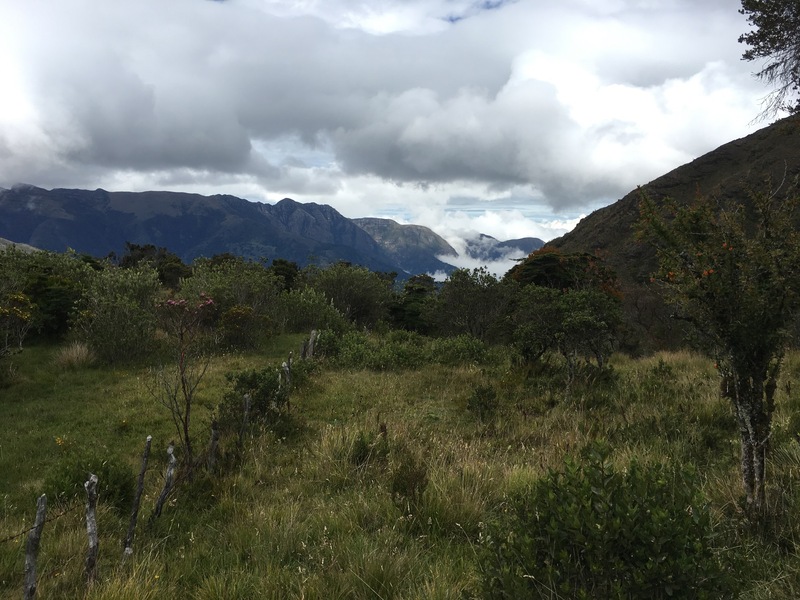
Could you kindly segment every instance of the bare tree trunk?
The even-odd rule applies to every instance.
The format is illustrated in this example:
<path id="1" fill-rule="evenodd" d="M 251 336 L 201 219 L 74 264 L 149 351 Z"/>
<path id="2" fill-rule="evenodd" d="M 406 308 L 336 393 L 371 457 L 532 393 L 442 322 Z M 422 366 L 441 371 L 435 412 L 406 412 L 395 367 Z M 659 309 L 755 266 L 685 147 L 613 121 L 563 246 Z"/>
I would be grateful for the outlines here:
<path id="1" fill-rule="evenodd" d="M 179 364 L 179 371 L 181 390 L 184 401 L 184 406 L 182 423 L 183 443 L 185 454 L 184 460 L 189 469 L 189 477 L 192 478 L 192 471 L 194 464 L 194 457 L 190 434 L 190 427 L 192 406 L 194 397 L 194 389 L 196 385 L 189 382 L 188 367 L 187 363 L 188 359 L 185 352 L 182 352 Z"/>
<path id="2" fill-rule="evenodd" d="M 741 452 L 741 471 L 748 513 L 752 516 L 759 516 L 766 506 L 766 460 L 771 428 L 772 407 L 775 388 L 774 382 L 770 380 L 765 387 L 755 376 L 744 380 L 734 377 L 730 377 L 722 383 L 723 393 L 733 401 L 740 432 Z"/>
<path id="3" fill-rule="evenodd" d="M 137 482 L 137 486 L 129 524 L 126 536 L 123 545 L 123 561 L 133 553 L 132 547 L 138 515 L 144 484 L 144 479 L 147 467 L 152 440 L 152 436 L 147 436 L 145 447 L 143 454 L 141 467 Z"/>
<path id="4" fill-rule="evenodd" d="M 168 496 L 172 489 L 176 464 L 176 460 L 174 456 L 174 442 L 170 442 L 167 450 L 168 458 L 168 463 L 165 478 L 164 486 L 158 499 L 153 513 L 151 516 L 151 520 L 160 517 L 164 504 Z"/>
<path id="5" fill-rule="evenodd" d="M 741 453 L 741 473 L 747 506 L 751 507 L 755 500 L 755 481 L 754 462 L 753 458 L 754 454 L 754 450 L 750 434 L 744 418 L 741 416 L 739 420 Z"/>
<path id="6" fill-rule="evenodd" d="M 37 591 L 36 572 L 37 560 L 42 531 L 45 522 L 46 512 L 46 495 L 42 494 L 37 501 L 37 508 L 34 525 L 28 536 L 26 543 L 26 550 L 24 572 L 24 600 L 30 600 L 34 599 Z"/>
<path id="7" fill-rule="evenodd" d="M 85 574 L 88 585 L 96 579 L 96 570 L 99 545 L 96 516 L 97 496 L 97 489 L 98 479 L 96 475 L 90 474 L 89 480 L 84 485 L 87 493 L 86 514 L 86 524 L 88 539 L 88 550 L 85 565 Z"/>

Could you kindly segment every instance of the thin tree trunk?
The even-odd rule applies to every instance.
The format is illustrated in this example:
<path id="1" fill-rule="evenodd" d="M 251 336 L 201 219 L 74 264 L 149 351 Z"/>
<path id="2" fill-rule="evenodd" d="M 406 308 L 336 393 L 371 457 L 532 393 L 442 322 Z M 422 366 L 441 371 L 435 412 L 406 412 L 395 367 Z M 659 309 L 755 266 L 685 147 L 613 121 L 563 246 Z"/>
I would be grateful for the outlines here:
<path id="1" fill-rule="evenodd" d="M 137 482 L 137 487 L 131 514 L 129 525 L 125 539 L 123 543 L 123 561 L 133 553 L 132 546 L 140 505 L 144 484 L 144 479 L 147 467 L 152 440 L 152 436 L 147 436 L 145 447 L 143 454 L 141 467 Z"/>
<path id="2" fill-rule="evenodd" d="M 740 431 L 741 443 L 741 469 L 748 513 L 757 518 L 766 506 L 766 458 L 771 426 L 771 412 L 765 409 L 765 393 L 775 393 L 771 388 L 766 388 L 755 378 L 750 378 L 744 381 L 737 379 L 729 393 L 734 402 Z M 767 407 L 772 399 L 767 397 Z"/>
<path id="3" fill-rule="evenodd" d="M 87 493 L 86 514 L 86 524 L 88 540 L 88 549 L 85 566 L 85 574 L 87 583 L 91 584 L 96 579 L 97 561 L 99 546 L 96 515 L 98 477 L 91 473 L 89 479 L 84 485 Z"/>
<path id="4" fill-rule="evenodd" d="M 184 400 L 184 409 L 182 422 L 185 456 L 184 458 L 189 469 L 189 475 L 191 480 L 193 462 L 194 458 L 190 435 L 190 430 L 191 414 L 193 399 L 193 390 L 188 381 L 187 368 L 187 358 L 185 352 L 182 352 L 179 361 L 179 372 L 181 389 Z"/>
<path id="5" fill-rule="evenodd" d="M 211 437 L 209 447 L 207 468 L 209 472 L 213 472 L 214 467 L 215 465 L 217 449 L 220 435 L 217 421 L 213 420 L 211 424 Z"/>
<path id="6" fill-rule="evenodd" d="M 46 495 L 42 494 L 37 501 L 37 508 L 34 525 L 28 536 L 26 543 L 26 548 L 24 572 L 24 600 L 32 600 L 35 598 L 37 590 L 36 573 L 37 561 L 41 537 L 46 515 Z"/>

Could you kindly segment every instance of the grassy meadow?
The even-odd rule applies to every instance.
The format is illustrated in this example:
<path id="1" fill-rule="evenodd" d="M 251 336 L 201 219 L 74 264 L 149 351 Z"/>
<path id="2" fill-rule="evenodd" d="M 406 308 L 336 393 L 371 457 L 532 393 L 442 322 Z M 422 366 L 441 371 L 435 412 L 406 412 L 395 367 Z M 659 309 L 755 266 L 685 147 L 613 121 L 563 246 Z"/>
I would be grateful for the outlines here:
<path id="1" fill-rule="evenodd" d="M 770 518 L 757 527 L 748 524 L 740 509 L 739 438 L 729 404 L 722 397 L 712 361 L 684 351 L 636 359 L 614 355 L 612 374 L 590 375 L 566 387 L 562 371 L 554 368 L 521 369 L 501 350 L 493 350 L 479 363 L 367 370 L 317 361 L 292 391 L 290 424 L 247 438 L 236 460 L 223 461 L 223 471 L 181 480 L 159 519 L 148 521 L 163 482 L 167 444 L 177 436 L 167 410 L 154 399 L 149 364 L 102 368 L 82 360 L 66 361 L 63 346 L 33 344 L 12 359 L 13 373 L 0 395 L 0 598 L 21 597 L 26 535 L 14 536 L 32 525 L 37 497 L 90 457 L 123 479 L 136 480 L 146 435 L 154 437 L 133 556 L 123 564 L 121 559 L 130 506 L 101 495 L 99 512 L 100 554 L 97 580 L 88 588 L 82 579 L 86 542 L 82 496 L 48 499 L 48 521 L 44 528 L 38 566 L 40 598 L 142 599 L 187 598 L 200 600 L 248 598 L 464 599 L 480 597 L 481 560 L 486 524 L 503 512 L 508 496 L 524 489 L 595 440 L 605 440 L 613 449 L 610 460 L 622 470 L 632 462 L 695 465 L 701 490 L 713 517 L 716 550 L 728 558 L 745 599 L 800 597 L 800 563 L 796 547 L 800 530 L 800 399 L 800 354 L 789 355 L 781 382 L 768 467 Z M 192 433 L 198 453 L 207 447 L 211 414 L 229 386 L 225 373 L 280 364 L 302 342 L 302 336 L 278 336 L 258 352 L 215 356 L 197 394 Z M 489 388 L 496 403 L 483 412 L 474 409 Z M 223 440 L 223 458 L 233 442 Z"/>

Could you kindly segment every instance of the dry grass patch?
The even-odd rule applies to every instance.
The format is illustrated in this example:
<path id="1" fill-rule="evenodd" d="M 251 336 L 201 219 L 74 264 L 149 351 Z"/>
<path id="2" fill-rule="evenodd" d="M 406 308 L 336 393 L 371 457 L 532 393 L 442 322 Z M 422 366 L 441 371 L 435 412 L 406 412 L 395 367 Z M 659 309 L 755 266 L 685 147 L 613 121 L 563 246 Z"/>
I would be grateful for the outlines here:
<path id="1" fill-rule="evenodd" d="M 97 357 L 88 346 L 88 345 L 82 342 L 73 342 L 57 350 L 55 357 L 55 362 L 58 367 L 68 370 L 76 370 L 94 365 L 97 361 Z"/>

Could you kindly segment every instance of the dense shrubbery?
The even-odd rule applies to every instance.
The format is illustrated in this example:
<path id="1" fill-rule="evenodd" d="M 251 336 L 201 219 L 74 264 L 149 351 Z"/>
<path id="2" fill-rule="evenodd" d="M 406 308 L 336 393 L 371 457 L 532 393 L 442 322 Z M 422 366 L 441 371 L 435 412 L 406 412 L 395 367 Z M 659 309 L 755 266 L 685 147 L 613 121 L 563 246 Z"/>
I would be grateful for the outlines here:
<path id="1" fill-rule="evenodd" d="M 724 598 L 733 596 L 734 582 L 714 553 L 711 519 L 691 470 L 633 463 L 624 471 L 617 471 L 609 462 L 609 449 L 601 445 L 592 445 L 585 451 L 582 463 L 567 461 L 563 472 L 552 472 L 509 500 L 509 511 L 490 527 L 484 546 L 483 585 L 485 598 L 643 598 Z"/>
<path id="2" fill-rule="evenodd" d="M 253 348 L 277 330 L 276 315 L 283 287 L 283 280 L 261 264 L 230 256 L 214 259 L 202 259 L 195 262 L 192 276 L 181 283 L 181 294 L 188 298 L 210 297 L 214 299 L 215 309 L 212 322 L 224 347 L 233 348 Z"/>
<path id="3" fill-rule="evenodd" d="M 142 266 L 130 269 L 106 268 L 96 273 L 90 278 L 88 287 L 77 304 L 73 327 L 76 335 L 81 341 L 85 341 L 103 363 L 112 363 L 128 360 L 145 355 L 153 349 L 153 342 L 156 325 L 155 306 L 155 296 L 159 289 L 158 273 L 151 267 Z"/>

